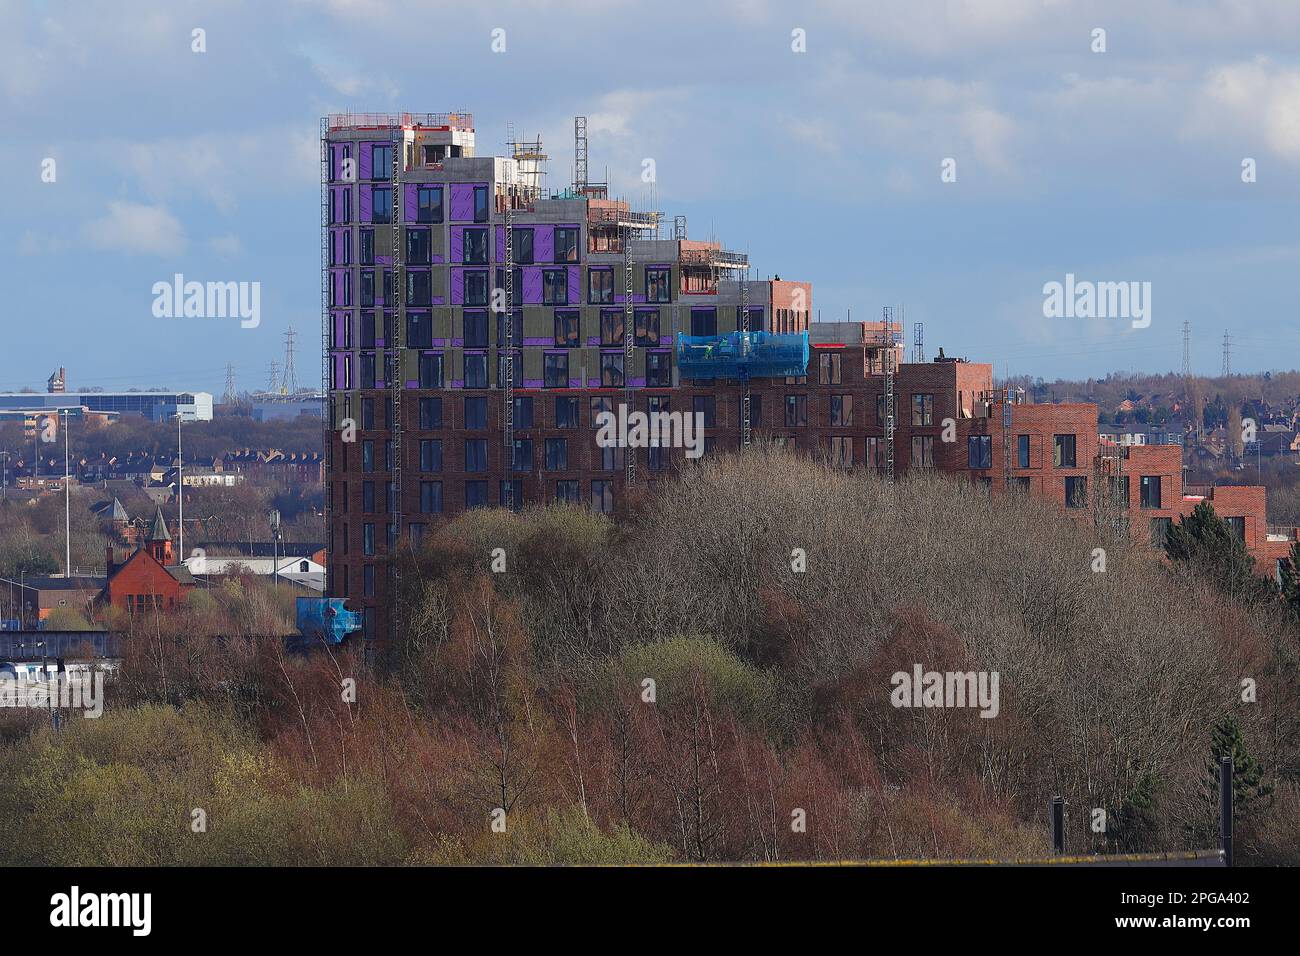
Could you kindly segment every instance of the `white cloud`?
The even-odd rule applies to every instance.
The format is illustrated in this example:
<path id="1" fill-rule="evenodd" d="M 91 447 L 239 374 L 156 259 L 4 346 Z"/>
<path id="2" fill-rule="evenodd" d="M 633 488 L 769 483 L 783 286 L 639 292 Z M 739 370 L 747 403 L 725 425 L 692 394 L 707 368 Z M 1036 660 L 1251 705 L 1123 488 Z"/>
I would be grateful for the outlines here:
<path id="1" fill-rule="evenodd" d="M 215 237 L 208 240 L 208 246 L 210 250 L 218 255 L 228 258 L 233 258 L 243 255 L 244 249 L 242 242 L 237 235 L 229 234 Z"/>
<path id="2" fill-rule="evenodd" d="M 1253 60 L 1221 67 L 1209 73 L 1199 91 L 1196 104 L 1189 118 L 1187 129 L 1192 136 L 1222 141 L 1225 135 L 1239 139 L 1242 156 L 1252 155 L 1258 144 L 1290 163 L 1300 163 L 1300 70 L 1281 68 L 1264 56 Z"/>
<path id="3" fill-rule="evenodd" d="M 149 206 L 121 200 L 109 200 L 108 214 L 102 218 L 86 223 L 82 229 L 82 235 L 91 245 L 106 250 L 130 253 L 168 255 L 183 251 L 187 243 L 183 228 L 178 220 L 162 206 Z"/>

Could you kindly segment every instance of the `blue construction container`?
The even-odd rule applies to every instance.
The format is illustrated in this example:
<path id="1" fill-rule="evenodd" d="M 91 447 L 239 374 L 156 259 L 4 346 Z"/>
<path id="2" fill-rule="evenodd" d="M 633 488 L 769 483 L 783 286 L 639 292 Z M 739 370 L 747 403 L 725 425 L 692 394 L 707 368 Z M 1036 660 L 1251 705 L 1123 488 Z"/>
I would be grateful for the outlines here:
<path id="1" fill-rule="evenodd" d="M 344 609 L 344 599 L 332 598 L 298 597 L 296 603 L 296 623 L 302 638 L 311 643 L 322 642 L 333 645 L 341 644 L 346 636 L 363 628 L 363 617 L 361 613 Z"/>
<path id="2" fill-rule="evenodd" d="M 679 333 L 677 339 L 677 362 L 681 378 L 692 379 L 747 378 L 801 376 L 806 375 L 810 356 L 808 332 L 783 334 L 738 331 L 716 336 L 689 336 Z"/>

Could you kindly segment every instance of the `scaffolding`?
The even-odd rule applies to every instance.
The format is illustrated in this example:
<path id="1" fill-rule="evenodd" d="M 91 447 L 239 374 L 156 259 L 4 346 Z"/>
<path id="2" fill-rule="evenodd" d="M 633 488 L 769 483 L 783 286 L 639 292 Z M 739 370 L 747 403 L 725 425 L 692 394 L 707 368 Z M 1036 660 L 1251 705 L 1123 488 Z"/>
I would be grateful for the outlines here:
<path id="1" fill-rule="evenodd" d="M 632 373 L 635 354 L 635 347 L 633 293 L 633 266 L 632 241 L 634 226 L 629 222 L 623 229 L 624 281 L 625 305 L 624 312 L 624 401 L 629 415 L 633 410 L 634 393 L 632 387 Z M 631 489 L 636 479 L 636 448 L 629 447 L 624 449 L 625 461 L 625 487 Z"/>
<path id="2" fill-rule="evenodd" d="M 514 433 L 515 429 L 514 406 L 514 318 L 513 303 L 514 299 L 513 280 L 514 259 L 513 238 L 513 206 L 512 185 L 506 184 L 506 194 L 504 232 L 504 263 L 502 324 L 504 328 L 505 350 L 503 364 L 503 420 L 505 479 L 503 486 L 503 504 L 510 510 L 515 510 L 514 479 Z"/>
<path id="3" fill-rule="evenodd" d="M 751 443 L 751 391 L 748 365 L 741 365 L 740 370 L 740 380 L 742 427 L 741 442 L 743 447 L 748 447 Z M 749 342 L 750 320 L 748 300 L 748 268 L 741 274 L 739 282 L 739 330 L 743 341 Z"/>
<path id="4" fill-rule="evenodd" d="M 331 391 L 330 366 L 330 334 L 331 318 L 329 298 L 330 226 L 329 206 L 331 170 L 331 148 L 328 139 L 329 119 L 321 116 L 319 128 L 320 138 L 321 289 L 320 294 L 321 322 L 321 390 L 325 399 L 322 405 L 322 447 L 324 452 L 327 481 L 332 474 L 334 461 L 333 446 L 333 421 L 334 397 Z M 332 518 L 331 497 L 327 487 L 323 507 L 327 541 L 331 540 Z M 326 580 L 325 597 L 329 596 L 333 575 L 332 555 L 326 551 Z"/>
<path id="5" fill-rule="evenodd" d="M 894 308 L 887 306 L 882 309 L 883 333 L 886 340 L 886 347 L 883 351 L 885 386 L 885 410 L 886 480 L 892 484 L 895 478 L 895 434 L 896 420 L 895 383 L 895 350 L 893 346 L 891 332 L 894 322 Z"/>

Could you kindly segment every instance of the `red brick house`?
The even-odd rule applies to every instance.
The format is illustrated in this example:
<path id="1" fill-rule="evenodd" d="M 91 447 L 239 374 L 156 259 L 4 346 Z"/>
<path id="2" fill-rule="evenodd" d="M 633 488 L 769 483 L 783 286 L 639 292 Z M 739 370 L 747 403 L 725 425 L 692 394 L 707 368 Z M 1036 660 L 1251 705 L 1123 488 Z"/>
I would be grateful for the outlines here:
<path id="1" fill-rule="evenodd" d="M 101 596 L 102 602 L 134 614 L 147 610 L 168 610 L 173 608 L 194 585 L 194 578 L 184 566 L 175 564 L 171 537 L 159 508 L 148 536 L 124 562 L 115 562 L 112 547 L 107 552 L 107 580 Z"/>

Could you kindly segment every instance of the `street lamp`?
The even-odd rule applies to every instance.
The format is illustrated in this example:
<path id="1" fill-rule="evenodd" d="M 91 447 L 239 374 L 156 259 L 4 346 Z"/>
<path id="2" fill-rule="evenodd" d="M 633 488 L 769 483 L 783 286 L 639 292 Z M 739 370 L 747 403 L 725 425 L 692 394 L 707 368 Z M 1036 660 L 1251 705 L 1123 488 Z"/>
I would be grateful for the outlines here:
<path id="1" fill-rule="evenodd" d="M 71 578 L 70 547 L 70 479 L 69 456 L 69 441 L 70 409 L 63 408 L 65 447 L 65 474 L 64 478 L 65 498 L 65 577 Z"/>
<path id="2" fill-rule="evenodd" d="M 281 517 L 278 509 L 273 509 L 269 514 L 269 522 L 272 533 L 273 555 L 273 582 L 274 588 L 278 593 L 278 545 L 281 535 L 280 529 Z"/>
<path id="3" fill-rule="evenodd" d="M 183 531 L 184 524 L 183 507 L 183 460 L 181 440 L 181 430 L 182 414 L 178 408 L 176 415 L 177 423 L 178 448 L 177 455 L 178 479 L 178 553 L 176 558 L 179 563 L 183 563 L 185 557 Z"/>

